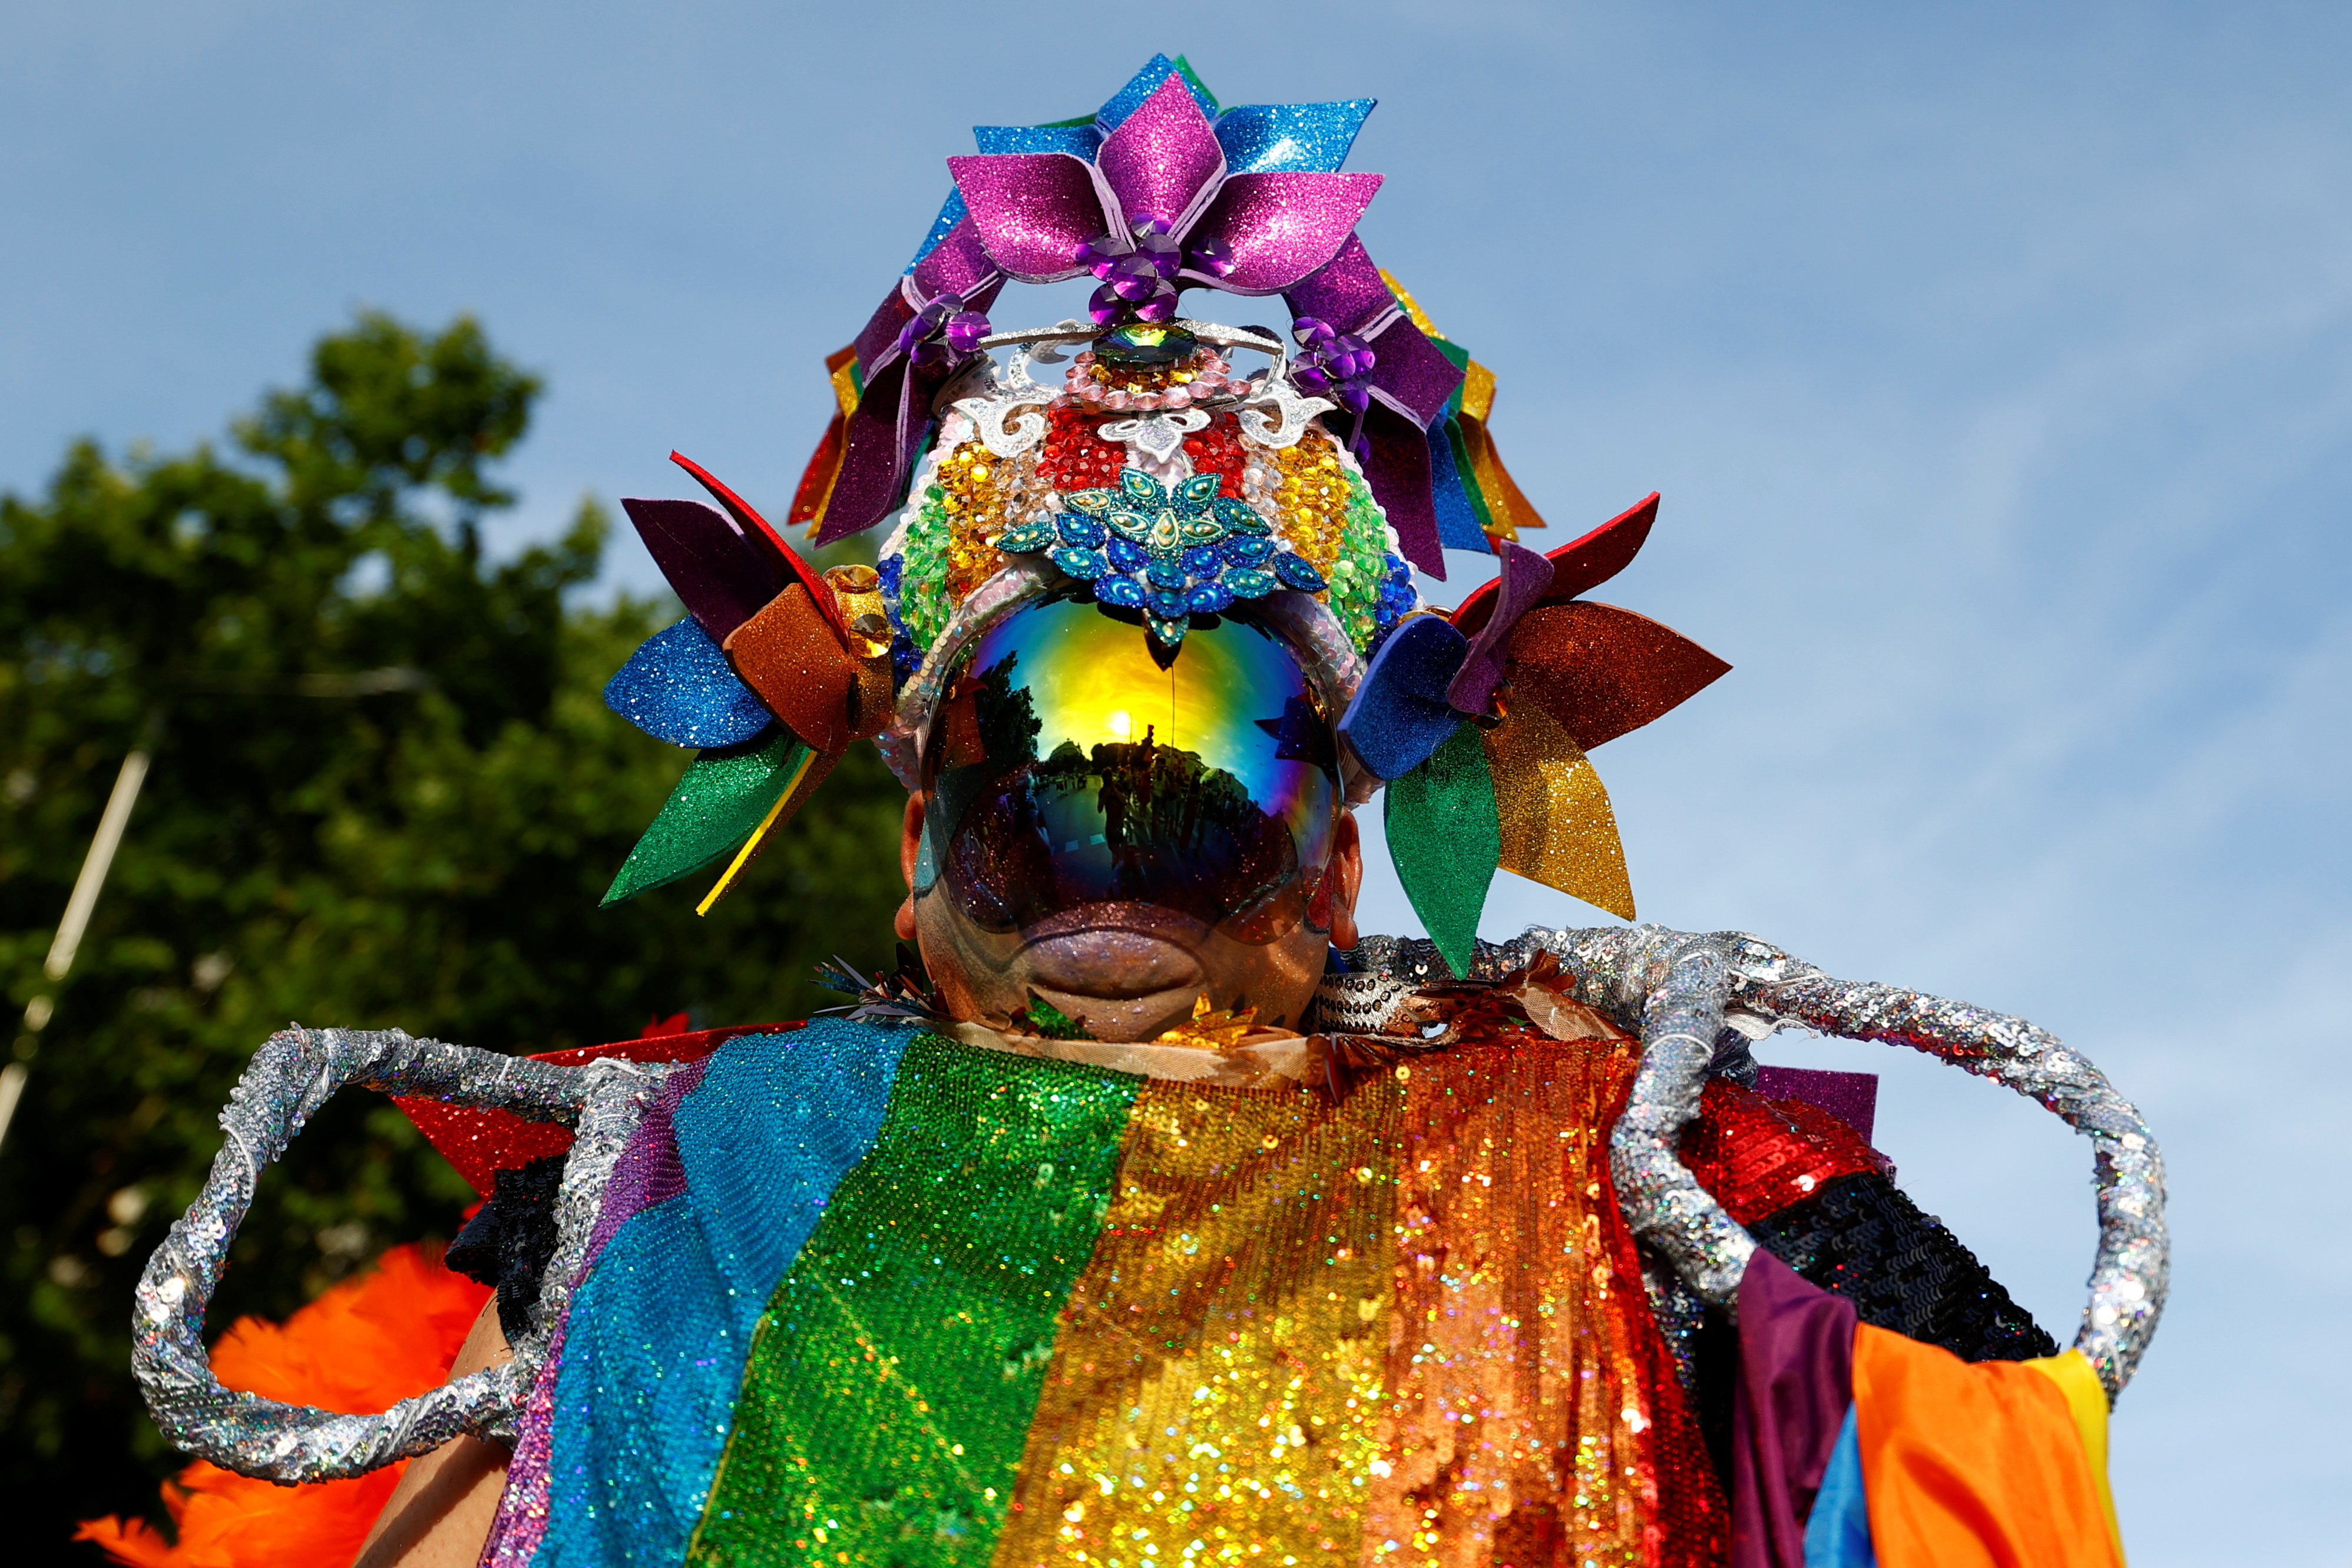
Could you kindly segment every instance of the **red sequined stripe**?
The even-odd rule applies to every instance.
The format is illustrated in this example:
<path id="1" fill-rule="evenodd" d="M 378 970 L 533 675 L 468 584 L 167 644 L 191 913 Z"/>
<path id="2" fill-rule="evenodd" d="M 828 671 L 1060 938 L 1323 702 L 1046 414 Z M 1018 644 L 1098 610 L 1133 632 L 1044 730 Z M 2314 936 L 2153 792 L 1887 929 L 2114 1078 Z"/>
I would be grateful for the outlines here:
<path id="1" fill-rule="evenodd" d="M 1220 476 L 1219 494 L 1239 500 L 1244 458 L 1234 416 L 1230 413 L 1218 413 L 1209 426 L 1185 437 L 1182 444 L 1196 474 L 1213 472 Z"/>
<path id="2" fill-rule="evenodd" d="M 1883 1171 L 1883 1160 L 1836 1117 L 1799 1100 L 1769 1099 L 1721 1078 L 1709 1080 L 1702 1095 L 1700 1117 L 1685 1130 L 1679 1152 L 1683 1163 L 1738 1222 L 1751 1225 L 1810 1196 L 1823 1183 L 1839 1176 Z"/>
<path id="3" fill-rule="evenodd" d="M 1049 426 L 1038 465 L 1039 475 L 1057 490 L 1067 491 L 1115 487 L 1127 458 L 1125 447 L 1102 441 L 1095 432 L 1108 416 L 1086 414 L 1071 407 L 1048 410 Z"/>

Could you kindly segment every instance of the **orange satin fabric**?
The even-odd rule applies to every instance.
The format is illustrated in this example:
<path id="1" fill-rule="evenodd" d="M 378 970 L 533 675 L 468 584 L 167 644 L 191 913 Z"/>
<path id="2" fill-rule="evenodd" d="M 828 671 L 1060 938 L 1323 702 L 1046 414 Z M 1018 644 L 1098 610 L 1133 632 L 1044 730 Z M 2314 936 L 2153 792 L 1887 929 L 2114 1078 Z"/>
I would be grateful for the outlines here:
<path id="1" fill-rule="evenodd" d="M 1969 1363 L 1941 1349 L 1864 1324 L 1856 1333 L 1853 1371 L 1858 1439 L 1874 1552 L 1881 1568 L 2123 1568 L 2097 1486 L 2065 1396 L 2048 1376 L 2022 1364 L 1997 1362 Z"/>

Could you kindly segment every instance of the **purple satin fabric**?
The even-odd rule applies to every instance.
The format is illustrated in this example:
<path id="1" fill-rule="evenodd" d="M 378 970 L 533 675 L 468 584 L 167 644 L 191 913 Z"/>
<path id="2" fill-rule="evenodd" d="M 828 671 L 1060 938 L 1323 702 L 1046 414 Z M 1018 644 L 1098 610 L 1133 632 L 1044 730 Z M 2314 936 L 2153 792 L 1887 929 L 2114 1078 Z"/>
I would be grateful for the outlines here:
<path id="1" fill-rule="evenodd" d="M 1465 659 L 1448 688 L 1447 701 L 1454 710 L 1474 716 L 1487 712 L 1495 688 L 1504 676 L 1504 649 L 1516 623 L 1546 595 L 1553 579 L 1553 564 L 1545 555 L 1510 541 L 1497 540 L 1494 545 L 1501 559 L 1497 608 L 1471 642 Z"/>
<path id="2" fill-rule="evenodd" d="M 1171 75 L 1102 142 L 1095 162 L 1116 194 L 1130 226 L 1148 216 L 1175 227 L 1192 216 L 1198 200 L 1224 173 L 1224 154 L 1210 125 L 1180 76 Z"/>
<path id="3" fill-rule="evenodd" d="M 1853 1401 L 1852 1367 L 1857 1317 L 1851 1302 L 1807 1282 L 1769 1252 L 1756 1251 L 1738 1289 L 1739 1363 L 1732 1445 L 1732 1539 L 1728 1568 L 1804 1568 L 1804 1524 L 1827 1468 L 1845 1415 Z"/>
<path id="4" fill-rule="evenodd" d="M 542 1542 L 548 1523 L 551 1427 L 555 1392 L 568 1337 L 568 1321 L 559 1322 L 524 1407 L 498 1513 L 479 1560 L 480 1568 L 525 1568 Z M 686 1180 L 676 1141 L 674 1116 L 684 1097 L 702 1081 L 709 1058 L 682 1066 L 672 1073 L 614 1165 L 574 1288 L 583 1279 L 614 1234 L 626 1220 L 686 1191 Z"/>

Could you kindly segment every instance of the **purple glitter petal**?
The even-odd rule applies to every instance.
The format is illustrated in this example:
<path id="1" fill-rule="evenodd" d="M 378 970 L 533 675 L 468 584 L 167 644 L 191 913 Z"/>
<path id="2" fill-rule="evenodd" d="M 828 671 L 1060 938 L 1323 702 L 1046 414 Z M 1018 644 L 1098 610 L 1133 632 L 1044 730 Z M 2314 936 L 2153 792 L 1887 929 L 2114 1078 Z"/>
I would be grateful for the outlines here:
<path id="1" fill-rule="evenodd" d="M 1178 226 L 1190 217 L 1224 173 L 1223 153 L 1202 110 L 1181 79 L 1171 75 L 1104 141 L 1096 161 L 1131 220 L 1148 214 Z"/>
<path id="2" fill-rule="evenodd" d="M 1079 246 L 1103 235 L 1109 226 L 1094 170 L 1083 161 L 1065 153 L 956 156 L 947 162 L 971 212 L 971 221 L 994 266 L 1027 282 L 1049 282 L 1074 276 L 1082 269 L 1072 260 Z"/>
<path id="3" fill-rule="evenodd" d="M 1231 292 L 1261 295 L 1285 290 L 1334 258 L 1382 182 L 1380 174 L 1277 173 L 1233 176 L 1225 181 L 1215 200 L 1195 226 L 1200 236 L 1218 237 L 1230 250 L 1233 270 L 1223 279 L 1206 279 Z M 1362 319 L 1330 318 L 1351 327 Z"/>
<path id="4" fill-rule="evenodd" d="M 1324 266 L 1286 289 L 1286 298 L 1295 316 L 1319 320 L 1340 331 L 1355 331 L 1397 306 L 1393 296 L 1360 239 L 1350 234 Z M 1241 177 L 1227 181 L 1229 190 Z"/>
<path id="5" fill-rule="evenodd" d="M 1495 611 L 1471 644 L 1467 657 L 1447 689 L 1447 701 L 1456 710 L 1475 716 L 1487 712 L 1495 688 L 1503 678 L 1506 644 L 1520 618 L 1541 600 L 1553 579 L 1553 564 L 1546 556 L 1512 541 L 1496 540 L 1494 546 L 1500 556 L 1499 594 Z"/>
<path id="6" fill-rule="evenodd" d="M 966 300 L 1001 279 L 1000 270 L 989 257 L 979 232 L 968 216 L 960 219 L 912 269 L 911 277 L 919 293 L 928 298 L 950 292 Z"/>

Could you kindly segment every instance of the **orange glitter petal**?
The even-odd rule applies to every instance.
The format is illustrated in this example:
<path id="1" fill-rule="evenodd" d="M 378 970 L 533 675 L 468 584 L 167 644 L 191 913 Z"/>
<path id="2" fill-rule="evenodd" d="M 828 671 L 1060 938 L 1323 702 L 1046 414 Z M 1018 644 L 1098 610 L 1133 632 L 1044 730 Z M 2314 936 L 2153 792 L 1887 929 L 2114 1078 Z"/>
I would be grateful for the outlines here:
<path id="1" fill-rule="evenodd" d="M 1531 610 L 1510 637 L 1507 679 L 1513 695 L 1540 704 L 1587 752 L 1664 714 L 1729 670 L 1730 665 L 1664 625 L 1619 607 L 1590 601 L 1577 601 Z"/>

